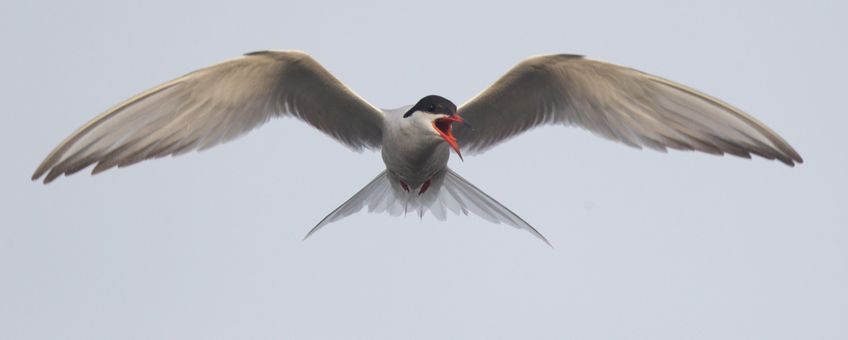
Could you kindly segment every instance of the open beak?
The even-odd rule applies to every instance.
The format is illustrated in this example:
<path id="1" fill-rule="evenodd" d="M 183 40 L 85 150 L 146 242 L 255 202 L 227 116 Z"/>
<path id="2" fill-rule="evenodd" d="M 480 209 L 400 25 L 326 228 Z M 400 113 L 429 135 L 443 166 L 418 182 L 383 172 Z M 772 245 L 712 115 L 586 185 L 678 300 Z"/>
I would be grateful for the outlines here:
<path id="1" fill-rule="evenodd" d="M 463 162 L 464 160 L 461 154 L 459 146 L 456 139 L 452 133 L 451 125 L 456 122 L 468 125 L 459 115 L 453 113 L 453 115 L 445 117 L 438 118 L 433 121 L 433 127 L 439 134 L 450 146 L 457 154 Z"/>

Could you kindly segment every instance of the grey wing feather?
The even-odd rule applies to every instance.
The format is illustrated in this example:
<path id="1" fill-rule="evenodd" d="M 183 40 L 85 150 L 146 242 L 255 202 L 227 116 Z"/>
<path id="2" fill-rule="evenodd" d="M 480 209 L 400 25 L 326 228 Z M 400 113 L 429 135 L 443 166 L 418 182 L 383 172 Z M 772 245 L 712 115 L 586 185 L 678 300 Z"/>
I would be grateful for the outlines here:
<path id="1" fill-rule="evenodd" d="M 534 127 L 546 124 L 558 124 L 578 126 L 604 137 L 636 147 L 644 146 L 662 151 L 667 149 L 694 150 L 715 154 L 731 154 L 747 158 L 754 154 L 770 159 L 776 159 L 790 166 L 803 162 L 801 157 L 788 143 L 766 126 L 747 114 L 717 99 L 676 83 L 629 68 L 572 55 L 548 55 L 528 59 L 517 65 L 484 91 L 460 107 L 458 112 L 474 129 L 458 125 L 453 132 L 467 153 L 479 153 L 511 137 Z"/>
<path id="2" fill-rule="evenodd" d="M 140 94 L 108 110 L 81 127 L 52 151 L 33 174 L 33 181 L 47 174 L 44 180 L 46 184 L 61 175 L 74 173 L 96 163 L 93 174 L 117 166 L 126 166 L 147 159 L 179 154 L 194 150 L 208 148 L 243 135 L 274 117 L 290 115 L 298 118 L 354 149 L 379 148 L 382 136 L 382 111 L 368 103 L 349 89 L 306 53 L 293 51 L 265 51 L 252 53 L 193 72 Z"/>

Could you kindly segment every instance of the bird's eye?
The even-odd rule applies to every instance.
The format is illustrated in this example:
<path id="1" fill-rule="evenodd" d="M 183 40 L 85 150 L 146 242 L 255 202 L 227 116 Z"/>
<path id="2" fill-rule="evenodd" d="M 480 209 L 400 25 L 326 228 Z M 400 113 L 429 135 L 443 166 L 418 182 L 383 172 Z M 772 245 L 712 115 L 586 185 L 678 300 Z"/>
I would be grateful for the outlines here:
<path id="1" fill-rule="evenodd" d="M 428 113 L 429 112 L 435 112 L 436 106 L 433 104 L 431 104 L 427 106 Z"/>

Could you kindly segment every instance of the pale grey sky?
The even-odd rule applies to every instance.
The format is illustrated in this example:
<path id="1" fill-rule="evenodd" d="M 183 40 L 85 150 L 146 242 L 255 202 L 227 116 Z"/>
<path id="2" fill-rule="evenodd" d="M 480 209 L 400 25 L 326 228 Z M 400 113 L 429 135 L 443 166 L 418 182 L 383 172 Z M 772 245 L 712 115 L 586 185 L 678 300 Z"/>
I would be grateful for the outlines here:
<path id="1" fill-rule="evenodd" d="M 0 172 L 0 339 L 176 339 L 205 338 L 348 339 L 454 338 L 471 339 L 844 339 L 848 337 L 848 231 L 845 84 L 848 53 L 846 6 L 840 1 L 682 2 L 643 1 L 531 2 L 498 5 L 488 2 L 402 3 L 398 2 L 240 1 L 47 2 L 14 0 L 0 3 L 0 83 L 3 103 L 0 148 L 5 160 Z M 700 89 L 747 111 L 777 131 L 801 153 L 806 163 L 791 169 L 777 162 L 679 152 L 638 151 L 573 128 L 552 127 L 535 130 L 463 163 L 452 160 L 452 168 L 530 222 L 557 247 L 552 250 L 528 234 L 474 217 L 455 217 L 446 221 L 359 214 L 329 226 L 306 242 L 300 240 L 315 223 L 369 181 L 383 166 L 378 153 L 354 153 L 295 119 L 277 120 L 234 142 L 204 152 L 153 161 L 91 177 L 84 172 L 46 186 L 28 181 L 31 173 L 44 156 L 69 133 L 106 108 L 138 92 L 192 70 L 251 51 L 271 48 L 306 50 L 361 95 L 379 107 L 397 107 L 434 93 L 463 103 L 526 56 L 556 52 L 576 53 L 633 67 Z"/>

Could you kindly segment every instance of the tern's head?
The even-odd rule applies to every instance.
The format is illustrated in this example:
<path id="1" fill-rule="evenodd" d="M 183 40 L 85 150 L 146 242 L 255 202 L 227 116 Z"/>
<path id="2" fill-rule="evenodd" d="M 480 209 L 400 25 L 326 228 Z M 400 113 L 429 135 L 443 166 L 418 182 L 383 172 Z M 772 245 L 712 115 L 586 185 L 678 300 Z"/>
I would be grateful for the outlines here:
<path id="1" fill-rule="evenodd" d="M 405 113 L 403 119 L 410 118 L 425 121 L 433 133 L 441 138 L 451 146 L 461 159 L 462 158 L 456 138 L 452 134 L 451 127 L 452 123 L 457 122 L 464 123 L 463 119 L 456 113 L 457 109 L 456 105 L 449 100 L 443 97 L 435 95 L 430 95 L 423 98 Z"/>

